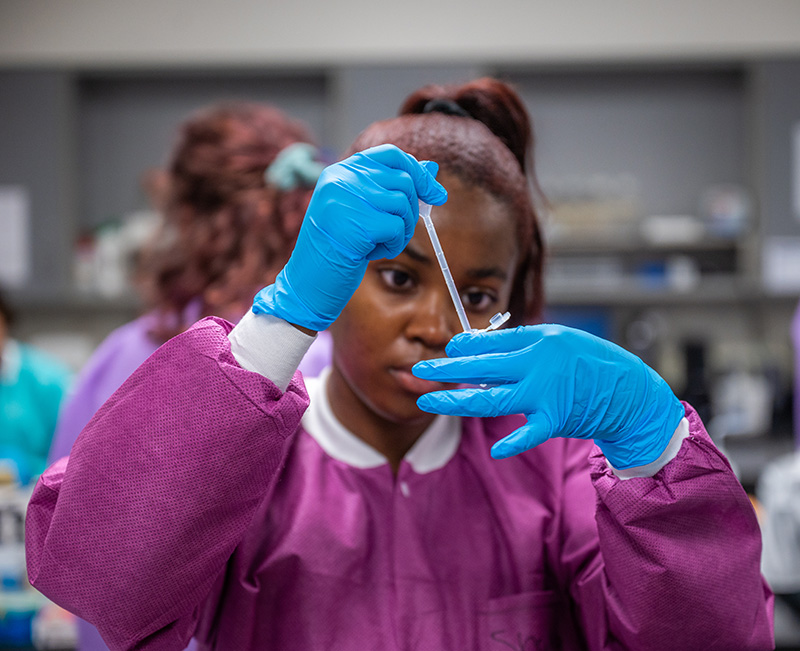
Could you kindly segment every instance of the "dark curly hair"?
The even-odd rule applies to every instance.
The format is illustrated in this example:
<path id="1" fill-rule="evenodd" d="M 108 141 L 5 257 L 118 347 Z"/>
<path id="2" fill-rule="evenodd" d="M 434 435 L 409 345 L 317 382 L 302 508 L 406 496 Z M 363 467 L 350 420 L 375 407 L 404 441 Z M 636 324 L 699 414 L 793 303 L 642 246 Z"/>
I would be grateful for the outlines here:
<path id="1" fill-rule="evenodd" d="M 401 108 L 399 117 L 375 123 L 359 135 L 351 147 L 352 152 L 387 143 L 393 144 L 419 158 L 436 161 L 440 167 L 471 185 L 481 187 L 508 207 L 515 220 L 521 257 L 513 280 L 510 304 L 511 326 L 540 320 L 544 299 L 543 280 L 544 248 L 536 206 L 546 204 L 533 169 L 533 127 L 524 104 L 511 86 L 497 79 L 483 78 L 460 85 L 432 85 L 421 88 L 408 97 Z"/>
<path id="2" fill-rule="evenodd" d="M 248 102 L 231 102 L 207 108 L 192 116 L 182 125 L 166 171 L 166 193 L 163 199 L 164 224 L 161 230 L 141 252 L 137 277 L 147 306 L 160 316 L 159 324 L 152 335 L 162 341 L 188 327 L 193 318 L 185 314 L 190 303 L 197 303 L 195 315 L 221 314 L 240 315 L 246 311 L 258 290 L 272 281 L 291 253 L 312 189 L 304 187 L 283 191 L 265 183 L 265 171 L 281 150 L 294 142 L 313 142 L 309 130 L 301 123 L 290 119 L 275 107 Z"/>

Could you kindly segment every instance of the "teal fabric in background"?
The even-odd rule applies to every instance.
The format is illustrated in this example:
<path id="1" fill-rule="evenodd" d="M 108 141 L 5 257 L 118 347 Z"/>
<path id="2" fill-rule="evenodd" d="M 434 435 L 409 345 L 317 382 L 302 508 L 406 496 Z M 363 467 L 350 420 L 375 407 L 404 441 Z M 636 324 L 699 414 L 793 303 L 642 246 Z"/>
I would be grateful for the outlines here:
<path id="1" fill-rule="evenodd" d="M 30 346 L 9 339 L 4 349 L 0 369 L 0 469 L 6 466 L 24 486 L 45 470 L 48 453 L 55 429 L 60 406 L 71 381 L 72 373 L 65 365 L 46 354 Z"/>

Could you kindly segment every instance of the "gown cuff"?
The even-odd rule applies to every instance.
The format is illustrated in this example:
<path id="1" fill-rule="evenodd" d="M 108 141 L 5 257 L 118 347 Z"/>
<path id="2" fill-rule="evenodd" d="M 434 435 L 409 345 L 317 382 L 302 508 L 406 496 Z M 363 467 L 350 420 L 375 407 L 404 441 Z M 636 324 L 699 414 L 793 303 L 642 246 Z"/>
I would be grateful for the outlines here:
<path id="1" fill-rule="evenodd" d="M 250 309 L 228 335 L 231 346 L 231 352 L 241 367 L 247 370 L 258 373 L 270 380 L 282 391 L 286 390 L 301 361 L 316 337 L 304 333 L 285 321 L 270 314 L 254 314 Z"/>
<path id="2" fill-rule="evenodd" d="M 622 480 L 631 479 L 635 477 L 651 477 L 655 474 L 676 456 L 684 439 L 689 436 L 689 426 L 687 418 L 683 417 L 673 434 L 664 452 L 654 461 L 648 464 L 624 469 L 616 469 L 607 461 L 608 466 L 616 476 Z"/>

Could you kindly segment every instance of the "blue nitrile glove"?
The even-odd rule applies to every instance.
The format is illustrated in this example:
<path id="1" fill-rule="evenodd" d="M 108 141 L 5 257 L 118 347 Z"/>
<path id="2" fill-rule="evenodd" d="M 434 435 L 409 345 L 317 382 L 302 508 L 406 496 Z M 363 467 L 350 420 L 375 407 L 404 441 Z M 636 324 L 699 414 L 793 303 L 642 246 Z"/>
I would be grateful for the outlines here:
<path id="1" fill-rule="evenodd" d="M 524 413 L 529 422 L 494 444 L 491 453 L 494 458 L 509 457 L 534 447 L 552 437 L 593 438 L 612 465 L 618 469 L 644 465 L 656 460 L 666 448 L 684 413 L 684 409 L 664 380 L 636 356 L 614 344 L 582 331 L 558 325 L 537 325 L 499 331 L 457 334 L 448 344 L 446 352 L 449 357 L 418 362 L 412 370 L 415 376 L 426 379 L 475 385 L 490 384 L 488 388 L 465 388 L 428 393 L 418 399 L 419 408 L 433 413 L 483 417 Z"/>
<path id="2" fill-rule="evenodd" d="M 446 190 L 434 179 L 439 166 L 429 161 L 422 163 L 393 145 L 382 145 L 358 153 L 325 169 L 317 182 L 291 257 L 272 285 L 261 290 L 254 299 L 253 312 L 271 314 L 291 323 L 317 331 L 326 329 L 337 317 L 361 282 L 369 260 L 395 257 L 403 250 L 413 235 L 419 215 L 419 199 L 437 206 L 446 201 Z"/>

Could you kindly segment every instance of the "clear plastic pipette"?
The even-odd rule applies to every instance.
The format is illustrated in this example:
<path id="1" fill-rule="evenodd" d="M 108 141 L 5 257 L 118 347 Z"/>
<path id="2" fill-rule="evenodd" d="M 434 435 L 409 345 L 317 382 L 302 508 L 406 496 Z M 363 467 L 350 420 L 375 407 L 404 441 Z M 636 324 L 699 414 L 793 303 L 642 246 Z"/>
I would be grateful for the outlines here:
<path id="1" fill-rule="evenodd" d="M 437 234 L 430 216 L 432 206 L 419 200 L 419 213 L 427 229 L 435 254 L 443 275 L 462 328 L 464 332 L 470 332 L 472 329 L 468 320 L 462 303 L 441 247 Z"/>

